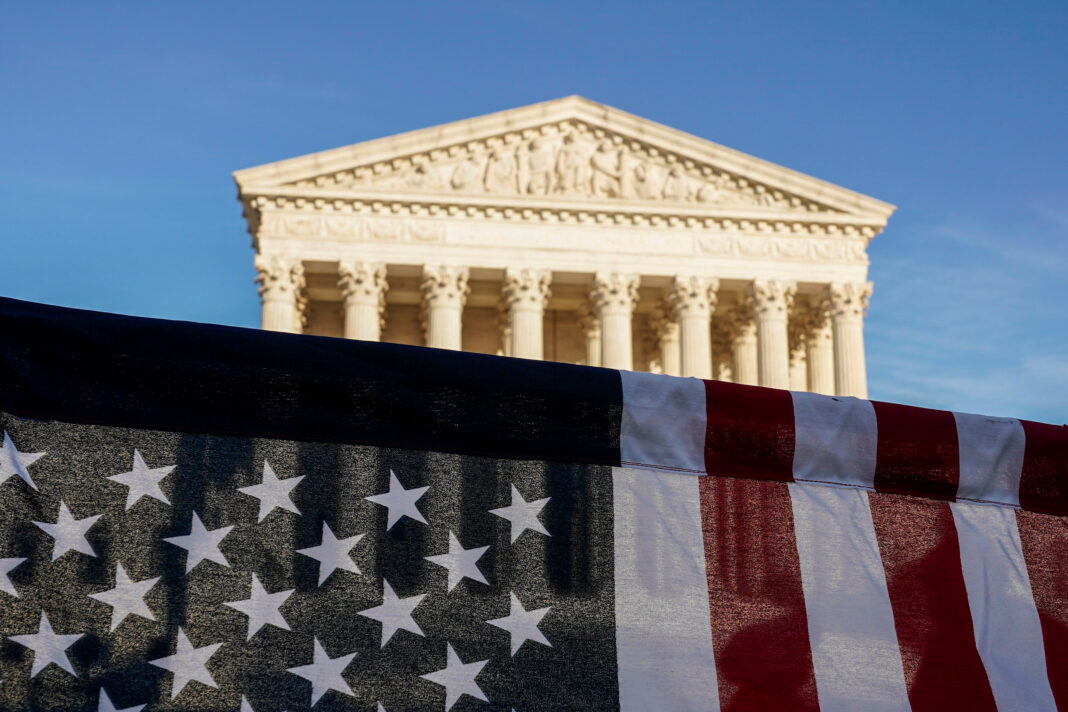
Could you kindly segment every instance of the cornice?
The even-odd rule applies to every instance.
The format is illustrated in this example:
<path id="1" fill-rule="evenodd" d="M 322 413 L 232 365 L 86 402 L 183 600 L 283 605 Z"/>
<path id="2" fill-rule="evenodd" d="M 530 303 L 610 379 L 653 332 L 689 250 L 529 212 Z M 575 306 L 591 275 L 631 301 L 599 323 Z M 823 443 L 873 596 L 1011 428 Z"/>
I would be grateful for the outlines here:
<path id="1" fill-rule="evenodd" d="M 342 215 L 408 216 L 570 224 L 652 226 L 685 229 L 717 229 L 759 233 L 840 235 L 862 237 L 866 243 L 884 228 L 885 220 L 872 216 L 859 216 L 840 213 L 788 212 L 757 207 L 739 208 L 711 208 L 679 203 L 631 203 L 619 201 L 548 197 L 439 194 L 416 195 L 398 192 L 363 190 L 357 191 L 289 186 L 248 186 L 241 196 L 251 231 L 265 209 L 292 213 Z"/>

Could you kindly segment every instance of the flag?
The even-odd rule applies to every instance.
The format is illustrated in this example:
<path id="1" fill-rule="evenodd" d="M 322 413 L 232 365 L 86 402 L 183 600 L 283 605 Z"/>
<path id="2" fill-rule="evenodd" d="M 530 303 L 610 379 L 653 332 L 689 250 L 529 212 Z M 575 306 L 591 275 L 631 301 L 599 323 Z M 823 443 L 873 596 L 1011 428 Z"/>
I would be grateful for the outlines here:
<path id="1" fill-rule="evenodd" d="M 126 317 L 0 299 L 0 707 L 15 710 L 389 710 L 1068 710 L 1068 428 L 1059 426 L 724 383 L 400 346 Z"/>

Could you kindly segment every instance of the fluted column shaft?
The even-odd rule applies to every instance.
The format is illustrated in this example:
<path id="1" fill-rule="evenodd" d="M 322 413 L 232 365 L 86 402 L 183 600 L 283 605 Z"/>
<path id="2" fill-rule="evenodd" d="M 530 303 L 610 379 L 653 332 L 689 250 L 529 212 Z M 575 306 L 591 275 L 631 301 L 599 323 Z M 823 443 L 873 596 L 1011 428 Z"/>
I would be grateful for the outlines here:
<path id="1" fill-rule="evenodd" d="M 682 368 L 680 327 L 677 312 L 670 298 L 654 308 L 652 325 L 658 339 L 659 357 L 662 372 L 667 375 L 678 376 L 682 375 Z"/>
<path id="2" fill-rule="evenodd" d="M 579 312 L 579 323 L 586 338 L 586 364 L 595 367 L 601 366 L 602 347 L 601 328 L 601 323 L 590 302 L 585 302 Z"/>
<path id="3" fill-rule="evenodd" d="M 386 267 L 381 263 L 352 262 L 339 264 L 339 286 L 342 292 L 344 308 L 344 325 L 343 334 L 345 338 L 372 341 L 380 341 L 385 305 L 385 295 L 388 288 L 386 281 Z"/>
<path id="4" fill-rule="evenodd" d="M 431 347 L 454 350 L 462 350 L 462 313 L 469 290 L 468 283 L 469 271 L 465 268 L 446 266 L 424 267 L 422 286 L 426 324 L 426 344 Z"/>
<path id="5" fill-rule="evenodd" d="M 808 387 L 811 392 L 827 395 L 836 395 L 834 359 L 834 343 L 830 312 L 830 302 L 823 298 L 817 304 L 812 306 L 809 312 L 809 327 L 805 340 Z"/>
<path id="6" fill-rule="evenodd" d="M 869 283 L 835 283 L 830 285 L 829 293 L 831 302 L 836 390 L 838 395 L 853 396 L 860 398 L 867 398 L 866 368 L 863 335 L 863 318 L 867 308 L 873 285 Z"/>
<path id="7" fill-rule="evenodd" d="M 257 255 L 254 262 L 257 273 L 256 281 L 261 301 L 261 329 L 292 333 L 301 333 L 303 329 L 301 310 L 301 293 L 305 285 L 303 265 L 300 260 L 278 255 L 269 256 Z"/>
<path id="8" fill-rule="evenodd" d="M 710 318 L 717 299 L 718 280 L 701 278 L 695 276 L 675 277 L 672 293 L 672 297 L 678 316 L 680 328 L 681 356 L 681 376 L 710 379 L 712 374 L 711 327 Z"/>
<path id="9" fill-rule="evenodd" d="M 759 381 L 756 325 L 753 319 L 752 306 L 746 302 L 733 307 L 731 314 L 731 331 L 732 335 L 731 350 L 733 359 L 732 380 L 736 383 L 750 385 L 758 385 Z"/>
<path id="10" fill-rule="evenodd" d="M 552 274 L 546 270 L 510 269 L 506 271 L 502 293 L 508 312 L 508 317 L 510 345 L 509 354 L 514 357 L 540 360 L 544 358 L 544 312 L 550 296 L 549 286 Z"/>
<path id="11" fill-rule="evenodd" d="M 756 280 L 750 286 L 750 294 L 752 298 L 757 332 L 759 385 L 774 388 L 789 389 L 789 352 L 787 326 L 787 314 L 795 289 L 794 284 L 775 280 Z"/>
<path id="12" fill-rule="evenodd" d="M 638 297 L 639 276 L 614 272 L 611 273 L 599 273 L 595 276 L 591 299 L 595 311 L 601 323 L 602 352 L 601 365 L 605 367 L 626 370 L 633 370 L 633 353 L 631 319 Z"/>

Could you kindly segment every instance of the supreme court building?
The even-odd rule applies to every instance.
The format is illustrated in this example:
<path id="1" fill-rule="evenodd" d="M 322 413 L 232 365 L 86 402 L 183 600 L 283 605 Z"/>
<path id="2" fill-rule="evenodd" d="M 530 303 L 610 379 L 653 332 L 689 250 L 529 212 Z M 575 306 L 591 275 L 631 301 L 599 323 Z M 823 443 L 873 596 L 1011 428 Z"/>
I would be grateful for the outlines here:
<path id="1" fill-rule="evenodd" d="M 574 96 L 245 169 L 234 174 L 254 248 L 264 329 L 400 343 L 671 374 L 859 397 L 867 395 L 862 323 L 869 298 L 867 243 L 884 228 L 894 206 L 581 97 Z"/>

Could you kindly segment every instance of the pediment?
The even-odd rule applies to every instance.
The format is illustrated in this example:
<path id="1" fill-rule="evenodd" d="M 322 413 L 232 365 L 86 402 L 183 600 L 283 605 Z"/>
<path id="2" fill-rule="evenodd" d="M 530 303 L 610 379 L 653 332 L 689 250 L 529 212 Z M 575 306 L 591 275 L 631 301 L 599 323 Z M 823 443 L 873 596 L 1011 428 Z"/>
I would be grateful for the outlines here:
<path id="1" fill-rule="evenodd" d="M 894 206 L 624 112 L 577 97 L 570 97 L 304 156 L 234 173 L 242 194 L 268 192 L 271 187 L 314 195 L 318 192 L 426 196 L 449 198 L 492 197 L 519 205 L 559 202 L 668 207 L 752 212 L 756 214 L 845 214 L 885 223 Z"/>

